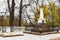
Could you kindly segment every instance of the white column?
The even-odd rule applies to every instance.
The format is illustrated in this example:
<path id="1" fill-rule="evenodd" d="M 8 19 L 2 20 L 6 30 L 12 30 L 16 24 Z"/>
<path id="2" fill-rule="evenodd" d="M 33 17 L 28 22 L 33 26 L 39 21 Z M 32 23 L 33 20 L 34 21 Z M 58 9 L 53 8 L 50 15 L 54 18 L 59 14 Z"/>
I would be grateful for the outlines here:
<path id="1" fill-rule="evenodd" d="M 40 10 L 40 16 L 38 20 L 38 23 L 42 23 L 42 21 L 43 19 L 45 24 L 46 22 L 46 21 L 44 17 L 43 9 L 41 7 Z"/>
<path id="2" fill-rule="evenodd" d="M 40 19 L 44 19 L 43 10 L 41 7 L 40 12 Z"/>

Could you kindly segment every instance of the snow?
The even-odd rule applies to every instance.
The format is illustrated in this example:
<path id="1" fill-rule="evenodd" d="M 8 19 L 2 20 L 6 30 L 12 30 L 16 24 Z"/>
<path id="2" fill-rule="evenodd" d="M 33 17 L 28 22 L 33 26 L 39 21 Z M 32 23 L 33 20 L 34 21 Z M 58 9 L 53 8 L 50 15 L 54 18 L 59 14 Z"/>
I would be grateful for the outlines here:
<path id="1" fill-rule="evenodd" d="M 49 35 L 40 36 L 41 38 L 39 39 L 44 40 L 48 40 L 54 38 L 60 37 L 59 35 L 60 35 L 60 34 L 49 34 Z"/>
<path id="2" fill-rule="evenodd" d="M 54 38 L 60 37 L 60 34 L 59 33 L 58 34 L 48 34 L 48 35 L 33 35 L 33 34 L 26 34 L 26 33 L 23 33 L 23 31 L 26 31 L 24 30 L 25 28 L 24 27 L 22 29 L 20 29 L 20 31 L 18 31 L 19 29 L 18 30 L 16 28 L 14 32 L 15 32 L 19 34 L 20 33 L 20 34 L 24 34 L 24 36 L 15 36 L 15 37 L 2 37 L 0 36 L 0 40 L 48 40 Z M 1 34 L 1 31 L 0 34 Z M 19 28 L 19 27 L 18 27 Z M 60 31 L 59 31 L 60 32 Z"/>
<path id="3" fill-rule="evenodd" d="M 6 38 L 0 37 L 1 40 L 9 40 L 7 39 L 12 40 L 40 40 L 40 37 L 36 35 L 26 34 L 23 35 L 25 36 L 21 36 L 13 37 L 4 37 Z"/>
<path id="4" fill-rule="evenodd" d="M 59 35 L 60 35 L 60 34 L 54 34 L 44 35 L 39 35 L 27 34 L 23 33 L 24 35 L 25 36 L 21 36 L 11 37 L 0 37 L 0 40 L 48 40 L 52 38 L 55 38 L 60 37 Z"/>

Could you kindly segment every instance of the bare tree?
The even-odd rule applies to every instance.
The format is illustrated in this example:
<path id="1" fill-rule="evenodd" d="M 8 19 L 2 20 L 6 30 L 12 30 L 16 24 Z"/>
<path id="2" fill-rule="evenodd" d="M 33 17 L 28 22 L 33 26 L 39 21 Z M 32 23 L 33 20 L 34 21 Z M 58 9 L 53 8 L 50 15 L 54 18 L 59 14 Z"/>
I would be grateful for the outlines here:
<path id="1" fill-rule="evenodd" d="M 30 16 L 28 15 L 28 11 L 26 11 L 27 8 L 28 8 L 28 5 L 31 9 L 30 11 L 32 11 L 35 14 L 36 13 L 37 6 L 39 6 L 39 3 L 38 2 L 39 0 L 37 0 L 35 1 L 35 0 L 31 0 L 29 1 L 29 4 L 22 5 L 22 9 L 25 8 L 25 11 L 23 10 L 22 12 L 24 11 L 24 12 L 26 12 L 26 15 L 31 24 L 34 25 L 34 23 L 31 21 Z M 35 3 L 36 6 L 33 7 L 32 4 L 34 4 Z M 19 22 L 21 24 L 21 20 L 19 20 L 20 22 Z M 22 13 L 20 13 L 20 16 Z M 20 5 L 22 4 L 20 3 Z M 21 1 L 20 1 L 21 2 Z M 20 7 L 21 7 L 21 6 Z M 21 8 L 20 8 L 21 9 Z M 21 19 L 21 18 L 20 19 Z"/>
<path id="2" fill-rule="evenodd" d="M 22 16 L 22 10 L 25 6 L 26 7 L 31 5 L 29 4 L 22 5 L 23 1 L 24 0 L 21 0 L 20 3 L 19 14 L 19 26 L 21 26 L 21 22 Z"/>
<path id="3" fill-rule="evenodd" d="M 8 8 L 9 9 L 9 13 L 10 13 L 10 31 L 13 32 L 14 8 L 15 7 L 15 0 L 12 0 L 12 4 L 10 5 L 10 0 L 7 0 Z M 11 7 L 10 7 L 11 6 Z"/>

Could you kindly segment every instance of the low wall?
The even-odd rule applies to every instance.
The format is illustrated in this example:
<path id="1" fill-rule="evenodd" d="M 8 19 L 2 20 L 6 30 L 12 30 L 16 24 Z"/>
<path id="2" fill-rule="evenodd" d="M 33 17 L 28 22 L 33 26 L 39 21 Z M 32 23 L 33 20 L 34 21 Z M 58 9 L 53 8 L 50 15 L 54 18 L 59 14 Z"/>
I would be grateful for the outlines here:
<path id="1" fill-rule="evenodd" d="M 25 31 L 31 31 L 33 28 L 34 27 L 25 27 Z"/>
<path id="2" fill-rule="evenodd" d="M 20 32 L 25 31 L 25 27 L 14 27 L 14 32 Z"/>
<path id="3" fill-rule="evenodd" d="M 14 32 L 20 32 L 25 31 L 25 27 L 14 27 Z M 10 27 L 4 27 L 3 31 L 4 30 L 6 32 L 10 32 Z M 2 32 L 2 27 L 0 27 L 0 32 Z"/>

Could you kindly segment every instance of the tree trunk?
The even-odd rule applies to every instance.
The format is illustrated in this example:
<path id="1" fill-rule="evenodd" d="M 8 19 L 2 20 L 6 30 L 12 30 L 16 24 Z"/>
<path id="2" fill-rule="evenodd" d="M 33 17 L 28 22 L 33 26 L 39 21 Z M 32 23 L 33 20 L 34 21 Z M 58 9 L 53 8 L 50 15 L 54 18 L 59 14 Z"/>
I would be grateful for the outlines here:
<path id="1" fill-rule="evenodd" d="M 21 0 L 20 3 L 19 15 L 19 26 L 21 26 L 21 19 L 22 15 L 21 17 L 22 11 L 22 4 L 23 0 Z"/>
<path id="2" fill-rule="evenodd" d="M 13 26 L 14 16 L 14 12 L 15 0 L 12 0 L 12 4 L 10 8 L 10 4 L 9 0 L 7 0 L 9 12 L 10 12 L 10 23 L 9 21 L 10 25 L 10 32 L 13 32 Z"/>

